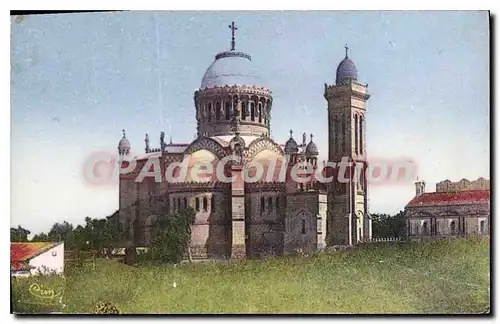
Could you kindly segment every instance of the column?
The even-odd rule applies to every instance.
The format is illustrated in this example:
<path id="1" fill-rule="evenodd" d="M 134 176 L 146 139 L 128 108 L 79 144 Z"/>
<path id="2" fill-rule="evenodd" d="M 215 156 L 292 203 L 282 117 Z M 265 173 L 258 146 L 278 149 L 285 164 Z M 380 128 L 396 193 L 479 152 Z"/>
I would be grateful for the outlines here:
<path id="1" fill-rule="evenodd" d="M 242 176 L 243 165 L 231 165 L 231 174 L 233 178 L 231 185 L 232 223 L 232 235 L 231 258 L 236 259 L 242 259 L 246 257 L 245 238 L 245 205 L 244 198 L 245 200 L 244 180 Z"/>

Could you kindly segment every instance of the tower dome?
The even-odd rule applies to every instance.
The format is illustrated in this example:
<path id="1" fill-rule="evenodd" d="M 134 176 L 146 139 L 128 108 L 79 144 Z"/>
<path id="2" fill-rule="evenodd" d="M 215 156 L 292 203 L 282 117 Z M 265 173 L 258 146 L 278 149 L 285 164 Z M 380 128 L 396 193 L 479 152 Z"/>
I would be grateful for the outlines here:
<path id="1" fill-rule="evenodd" d="M 347 46 L 345 47 L 346 51 L 346 55 L 345 57 L 339 64 L 336 71 L 336 84 L 338 84 L 347 79 L 357 80 L 357 76 L 358 74 L 357 69 L 354 63 L 348 56 L 348 48 Z"/>
<path id="2" fill-rule="evenodd" d="M 216 55 L 214 61 L 208 68 L 203 76 L 200 89 L 211 88 L 216 86 L 233 85 L 263 86 L 262 82 L 256 71 L 251 64 L 251 55 L 242 52 L 226 51 Z"/>
<path id="3" fill-rule="evenodd" d="M 313 136 L 311 133 L 311 139 L 309 143 L 307 144 L 305 152 L 305 156 L 308 157 L 315 157 L 319 155 L 319 153 L 318 149 L 316 145 L 313 141 Z"/>
<path id="4" fill-rule="evenodd" d="M 197 137 L 206 137 L 236 135 L 237 132 L 242 136 L 252 136 L 257 137 L 269 135 L 272 103 L 272 92 L 265 85 L 252 65 L 251 56 L 246 53 L 235 51 L 235 32 L 238 28 L 232 22 L 229 26 L 231 33 L 231 47 L 229 51 L 225 51 L 217 54 L 203 76 L 199 90 L 195 90 L 194 97 L 197 125 Z"/>
<path id="5" fill-rule="evenodd" d="M 285 149 L 284 147 L 285 154 L 296 154 L 298 151 L 298 145 L 294 139 L 293 139 L 292 135 L 293 133 L 291 129 L 290 132 L 290 136 L 289 140 L 285 143 Z"/>
<path id="6" fill-rule="evenodd" d="M 119 154 L 128 154 L 130 151 L 130 144 L 125 134 L 125 130 L 121 130 L 123 131 L 123 136 L 121 140 L 119 141 L 118 148 Z"/>

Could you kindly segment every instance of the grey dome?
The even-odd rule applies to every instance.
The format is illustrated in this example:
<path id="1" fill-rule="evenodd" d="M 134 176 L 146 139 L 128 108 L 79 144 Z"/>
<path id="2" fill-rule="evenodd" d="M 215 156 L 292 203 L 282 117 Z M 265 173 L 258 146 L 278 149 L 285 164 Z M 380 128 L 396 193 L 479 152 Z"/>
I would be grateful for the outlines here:
<path id="1" fill-rule="evenodd" d="M 312 157 L 320 155 L 317 147 L 315 143 L 311 140 L 306 147 L 306 149 L 305 153 L 306 157 Z"/>
<path id="2" fill-rule="evenodd" d="M 358 74 L 357 69 L 353 61 L 351 60 L 346 56 L 340 63 L 337 68 L 336 75 L 336 82 L 337 84 L 341 82 L 346 79 L 358 80 L 357 79 Z"/>
<path id="3" fill-rule="evenodd" d="M 203 77 L 200 89 L 211 88 L 211 87 L 229 85 L 240 85 L 263 86 L 262 82 L 258 74 L 253 68 L 251 62 L 251 56 L 245 53 L 232 51 L 226 51 L 216 55 L 214 62 L 209 66 Z"/>
<path id="4" fill-rule="evenodd" d="M 286 154 L 296 154 L 298 151 L 298 145 L 295 140 L 291 137 L 290 137 L 288 141 L 285 143 L 285 147 L 284 150 Z"/>

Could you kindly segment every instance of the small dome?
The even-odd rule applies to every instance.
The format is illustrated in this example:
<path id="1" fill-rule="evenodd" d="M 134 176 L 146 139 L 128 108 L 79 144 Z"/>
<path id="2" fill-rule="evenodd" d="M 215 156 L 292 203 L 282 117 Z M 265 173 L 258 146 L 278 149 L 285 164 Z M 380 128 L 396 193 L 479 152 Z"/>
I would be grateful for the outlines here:
<path id="1" fill-rule="evenodd" d="M 129 151 L 130 149 L 130 144 L 125 134 L 125 130 L 123 130 L 123 136 L 121 140 L 120 140 L 118 145 L 118 149 L 120 152 Z"/>
<path id="2" fill-rule="evenodd" d="M 358 75 L 357 69 L 353 61 L 346 57 L 340 63 L 337 68 L 336 75 L 336 82 L 337 84 L 346 79 L 358 80 L 357 79 L 357 73 Z"/>
<path id="3" fill-rule="evenodd" d="M 307 145 L 305 154 L 307 157 L 318 156 L 319 154 L 319 152 L 317 147 L 315 143 L 311 142 Z"/>
<path id="4" fill-rule="evenodd" d="M 314 157 L 319 155 L 319 153 L 318 149 L 316 145 L 313 141 L 313 136 L 311 133 L 311 139 L 309 143 L 307 144 L 305 152 L 306 157 Z"/>
<path id="5" fill-rule="evenodd" d="M 294 139 L 293 138 L 293 132 L 294 131 L 290 130 L 290 136 L 289 140 L 285 143 L 285 149 L 284 147 L 285 154 L 296 154 L 298 151 L 298 145 Z"/>
<path id="6" fill-rule="evenodd" d="M 357 69 L 353 61 L 349 59 L 348 54 L 348 49 L 349 49 L 346 44 L 345 48 L 346 54 L 345 52 L 345 57 L 340 63 L 337 68 L 336 75 L 336 84 L 340 84 L 343 81 L 347 79 L 357 80 L 357 76 L 358 74 Z"/>
<path id="7" fill-rule="evenodd" d="M 285 147 L 284 150 L 286 154 L 296 154 L 298 151 L 298 145 L 294 139 L 292 138 L 291 138 L 285 143 Z"/>
<path id="8" fill-rule="evenodd" d="M 263 86 L 260 78 L 257 73 L 253 68 L 251 62 L 251 56 L 245 53 L 232 51 L 226 51 L 216 55 L 215 60 L 208 68 L 203 77 L 200 89 L 211 88 L 211 87 L 229 85 L 238 85 Z"/>

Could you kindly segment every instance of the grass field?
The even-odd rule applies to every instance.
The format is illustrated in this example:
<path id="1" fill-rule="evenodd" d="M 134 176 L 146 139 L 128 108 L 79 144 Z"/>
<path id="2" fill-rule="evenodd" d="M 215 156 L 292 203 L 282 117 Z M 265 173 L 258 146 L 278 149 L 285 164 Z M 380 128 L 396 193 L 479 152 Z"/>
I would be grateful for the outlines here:
<path id="1" fill-rule="evenodd" d="M 116 261 L 97 260 L 94 272 L 91 268 L 68 269 L 64 299 L 66 306 L 63 312 L 76 313 L 91 313 L 95 304 L 101 300 L 113 303 L 123 313 L 308 313 L 335 314 L 354 313 L 358 314 L 393 313 L 402 314 L 445 313 L 479 313 L 490 307 L 490 276 L 489 239 L 461 239 L 449 242 L 439 241 L 421 244 L 381 245 L 370 245 L 351 252 L 322 253 L 306 257 L 284 257 L 273 259 L 236 262 L 218 262 L 186 264 L 175 267 L 127 266 Z M 19 279 L 14 285 L 14 293 L 18 295 L 21 285 Z"/>

